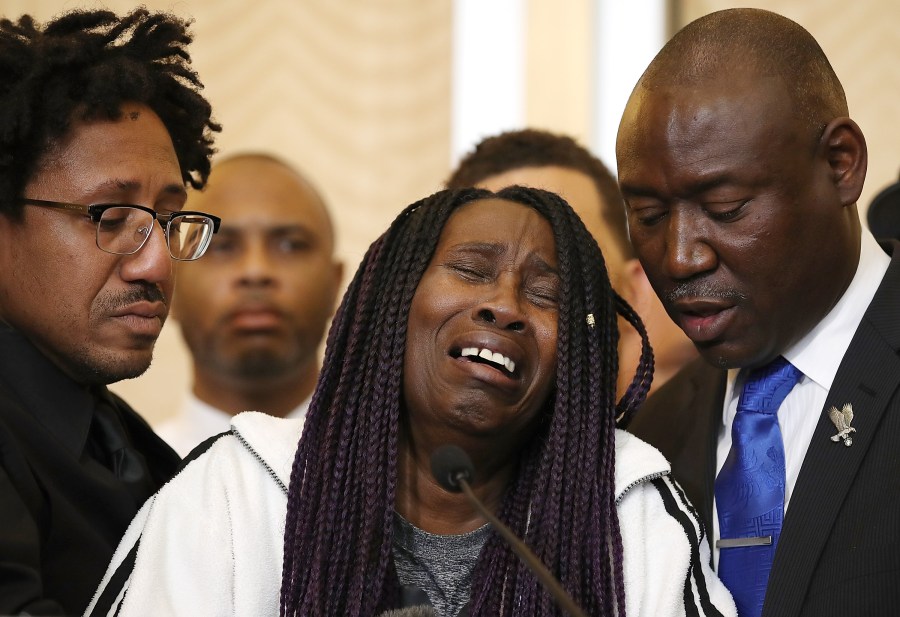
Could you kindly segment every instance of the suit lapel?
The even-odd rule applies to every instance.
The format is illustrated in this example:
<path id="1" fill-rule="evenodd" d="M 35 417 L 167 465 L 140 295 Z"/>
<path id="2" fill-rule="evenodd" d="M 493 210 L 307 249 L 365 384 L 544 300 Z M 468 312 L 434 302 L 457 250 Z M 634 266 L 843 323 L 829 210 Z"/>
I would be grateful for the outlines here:
<path id="1" fill-rule="evenodd" d="M 900 258 L 896 253 L 884 280 L 858 328 L 844 357 L 828 395 L 799 474 L 787 513 L 772 570 L 763 613 L 765 617 L 799 615 L 815 568 L 859 468 L 877 431 L 878 423 L 900 383 L 900 359 L 897 354 L 900 344 Z M 849 447 L 830 439 L 837 431 L 826 412 L 833 406 L 839 409 L 846 403 L 853 404 L 853 444 Z"/>
<path id="2" fill-rule="evenodd" d="M 696 409 L 703 410 L 704 432 L 698 437 L 698 461 L 702 466 L 701 474 L 703 478 L 702 493 L 703 497 L 697 505 L 701 510 L 711 548 L 714 542 L 713 533 L 713 512 L 715 475 L 717 466 L 716 462 L 719 433 L 722 428 L 723 411 L 727 372 L 710 367 L 710 372 L 701 380 L 699 375 L 695 381 L 697 389 Z"/>

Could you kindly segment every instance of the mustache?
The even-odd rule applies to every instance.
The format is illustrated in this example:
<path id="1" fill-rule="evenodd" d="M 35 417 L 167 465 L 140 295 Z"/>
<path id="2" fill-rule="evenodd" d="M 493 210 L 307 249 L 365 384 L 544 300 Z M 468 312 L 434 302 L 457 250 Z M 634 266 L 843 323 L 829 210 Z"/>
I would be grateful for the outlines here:
<path id="1" fill-rule="evenodd" d="M 159 286 L 148 283 L 133 283 L 129 289 L 121 292 L 117 292 L 104 298 L 101 304 L 103 309 L 111 311 L 142 301 L 153 302 L 161 302 L 168 307 L 168 302 L 164 293 Z"/>
<path id="2" fill-rule="evenodd" d="M 722 299 L 732 301 L 742 301 L 748 299 L 747 295 L 735 289 L 720 286 L 708 280 L 699 279 L 681 282 L 672 289 L 664 294 L 664 299 L 669 303 L 673 303 L 684 298 L 709 298 Z"/>

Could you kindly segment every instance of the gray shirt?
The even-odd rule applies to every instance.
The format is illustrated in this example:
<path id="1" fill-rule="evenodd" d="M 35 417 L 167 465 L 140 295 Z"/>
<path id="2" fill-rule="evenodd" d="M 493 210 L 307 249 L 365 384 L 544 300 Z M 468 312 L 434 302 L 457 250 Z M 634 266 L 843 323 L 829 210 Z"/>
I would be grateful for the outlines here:
<path id="1" fill-rule="evenodd" d="M 439 617 L 456 617 L 467 604 L 470 597 L 472 574 L 479 555 L 490 532 L 488 524 L 468 533 L 457 535 L 438 535 L 429 533 L 415 527 L 396 513 L 394 525 L 393 555 L 399 580 L 402 586 L 412 586 L 424 591 Z"/>

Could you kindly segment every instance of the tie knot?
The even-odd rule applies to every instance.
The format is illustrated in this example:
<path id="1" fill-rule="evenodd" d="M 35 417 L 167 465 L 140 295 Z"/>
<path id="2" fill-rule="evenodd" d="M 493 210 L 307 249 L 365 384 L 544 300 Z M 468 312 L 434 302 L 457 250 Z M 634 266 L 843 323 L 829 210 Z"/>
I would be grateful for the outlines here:
<path id="1" fill-rule="evenodd" d="M 776 413 L 783 400 L 802 377 L 802 373 L 783 357 L 779 356 L 769 364 L 751 371 L 744 384 L 737 408 L 738 413 L 747 411 L 770 414 Z"/>

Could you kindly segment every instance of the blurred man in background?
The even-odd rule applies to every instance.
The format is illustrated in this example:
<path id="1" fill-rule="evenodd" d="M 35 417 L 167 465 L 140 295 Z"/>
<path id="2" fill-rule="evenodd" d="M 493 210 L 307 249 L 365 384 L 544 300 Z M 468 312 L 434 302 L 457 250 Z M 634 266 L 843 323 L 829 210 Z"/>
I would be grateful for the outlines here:
<path id="1" fill-rule="evenodd" d="M 244 410 L 256 410 L 280 417 L 300 417 L 304 414 L 319 374 L 319 346 L 332 316 L 342 277 L 342 264 L 334 259 L 335 238 L 332 222 L 321 195 L 299 172 L 280 160 L 266 154 L 247 153 L 215 163 L 206 190 L 190 194 L 188 206 L 193 209 L 207 209 L 224 220 L 204 260 L 178 269 L 178 294 L 172 309 L 193 359 L 193 387 L 180 413 L 156 427 L 159 434 L 183 455 L 206 438 L 228 430 L 231 417 Z"/>

